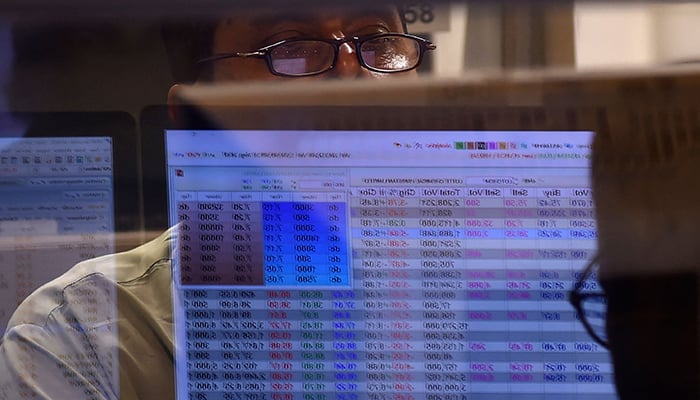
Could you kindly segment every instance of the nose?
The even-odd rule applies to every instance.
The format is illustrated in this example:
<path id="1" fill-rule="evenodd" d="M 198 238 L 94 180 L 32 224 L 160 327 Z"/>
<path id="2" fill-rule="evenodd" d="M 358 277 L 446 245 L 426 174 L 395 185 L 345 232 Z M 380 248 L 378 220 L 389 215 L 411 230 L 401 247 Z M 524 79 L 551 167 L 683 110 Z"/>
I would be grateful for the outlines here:
<path id="1" fill-rule="evenodd" d="M 361 66 L 355 47 L 352 43 L 346 42 L 341 45 L 338 50 L 338 57 L 336 65 L 331 74 L 334 78 L 348 79 L 364 77 L 370 76 L 369 71 Z"/>

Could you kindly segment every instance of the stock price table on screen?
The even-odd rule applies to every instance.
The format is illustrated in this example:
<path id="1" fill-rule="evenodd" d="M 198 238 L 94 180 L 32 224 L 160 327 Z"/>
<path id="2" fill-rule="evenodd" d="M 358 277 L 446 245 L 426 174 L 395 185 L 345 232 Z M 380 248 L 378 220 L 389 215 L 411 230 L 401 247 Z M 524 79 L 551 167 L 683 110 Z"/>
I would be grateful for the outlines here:
<path id="1" fill-rule="evenodd" d="M 187 366 L 178 378 L 185 380 L 190 399 L 292 400 L 421 399 L 614 399 L 610 356 L 587 336 L 566 297 L 578 272 L 595 253 L 596 230 L 591 195 L 585 179 L 468 178 L 456 173 L 450 177 L 393 176 L 379 169 L 371 173 L 377 178 L 360 180 L 349 178 L 344 190 L 282 190 L 287 184 L 279 181 L 278 190 L 184 191 L 177 193 L 179 275 Z"/>

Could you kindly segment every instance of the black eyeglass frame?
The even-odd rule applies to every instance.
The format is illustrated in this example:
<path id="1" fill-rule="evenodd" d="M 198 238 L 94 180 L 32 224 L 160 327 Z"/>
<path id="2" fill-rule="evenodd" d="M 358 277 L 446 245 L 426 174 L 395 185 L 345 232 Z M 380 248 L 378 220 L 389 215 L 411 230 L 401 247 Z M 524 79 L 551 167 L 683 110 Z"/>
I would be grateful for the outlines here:
<path id="1" fill-rule="evenodd" d="M 237 52 L 216 54 L 206 58 L 196 61 L 198 65 L 230 58 L 245 58 L 252 57 L 265 59 L 269 70 L 274 75 L 288 77 L 303 77 L 319 75 L 332 70 L 337 64 L 340 46 L 346 43 L 353 43 L 358 61 L 362 67 L 374 72 L 385 73 L 396 73 L 409 71 L 418 67 L 421 63 L 426 52 L 427 51 L 436 49 L 436 45 L 430 41 L 421 37 L 404 33 L 395 33 L 383 33 L 364 36 L 355 36 L 331 39 L 317 38 L 298 38 L 282 40 L 251 52 Z M 310 73 L 300 74 L 287 74 L 276 71 L 272 63 L 272 50 L 281 45 L 301 41 L 315 41 L 327 43 L 333 46 L 335 51 L 333 60 L 329 67 L 322 70 Z M 365 42 L 384 37 L 400 37 L 415 40 L 419 45 L 419 52 L 418 59 L 413 67 L 394 70 L 389 70 L 372 67 L 364 61 L 361 51 L 361 47 Z"/>
<path id="2" fill-rule="evenodd" d="M 595 342 L 607 349 L 609 349 L 609 342 L 598 335 L 590 324 L 583 309 L 583 303 L 586 299 L 593 298 L 607 298 L 606 294 L 603 291 L 587 293 L 583 293 L 580 291 L 584 281 L 586 281 L 593 273 L 598 264 L 598 258 L 596 255 L 584 269 L 576 281 L 573 288 L 569 293 L 569 301 L 580 317 L 580 319 L 587 333 L 593 338 Z"/>

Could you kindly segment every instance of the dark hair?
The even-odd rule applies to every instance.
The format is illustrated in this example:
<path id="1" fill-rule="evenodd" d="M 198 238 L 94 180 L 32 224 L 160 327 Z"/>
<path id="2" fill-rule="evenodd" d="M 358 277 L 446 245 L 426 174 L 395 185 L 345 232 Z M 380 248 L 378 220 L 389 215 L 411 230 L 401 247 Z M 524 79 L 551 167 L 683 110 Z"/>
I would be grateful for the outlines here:
<path id="1" fill-rule="evenodd" d="M 191 83 L 200 78 L 207 79 L 210 73 L 209 68 L 197 65 L 197 61 L 210 56 L 213 45 L 213 36 L 221 16 L 200 16 L 193 20 L 164 21 L 161 25 L 161 32 L 167 55 L 172 75 L 176 83 Z M 403 31 L 407 32 L 404 9 L 400 3 L 396 3 L 397 10 L 401 20 Z"/>

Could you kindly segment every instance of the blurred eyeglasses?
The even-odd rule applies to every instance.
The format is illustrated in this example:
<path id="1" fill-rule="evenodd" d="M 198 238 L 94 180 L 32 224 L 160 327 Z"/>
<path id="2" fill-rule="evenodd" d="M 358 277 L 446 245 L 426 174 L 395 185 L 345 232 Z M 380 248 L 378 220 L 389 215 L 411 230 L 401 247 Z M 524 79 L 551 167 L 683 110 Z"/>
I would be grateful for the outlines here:
<path id="1" fill-rule="evenodd" d="M 604 292 L 600 289 L 600 285 L 597 280 L 598 264 L 597 256 L 587 266 L 580 274 L 575 283 L 573 289 L 569 294 L 569 301 L 575 309 L 579 318 L 588 334 L 599 344 L 608 349 L 609 345 L 606 330 L 607 298 Z"/>
<path id="2" fill-rule="evenodd" d="M 331 39 L 312 39 L 298 38 L 281 41 L 264 47 L 252 52 L 238 52 L 217 54 L 197 62 L 201 64 L 232 58 L 245 58 L 249 57 L 264 58 L 271 73 L 278 76 L 299 77 L 318 75 L 333 69 L 337 63 L 340 46 L 346 43 L 352 43 L 361 66 L 371 71 L 383 73 L 394 73 L 412 70 L 419 66 L 426 51 L 435 49 L 436 45 L 427 40 L 417 36 L 399 33 L 385 33 L 368 36 Z"/>

